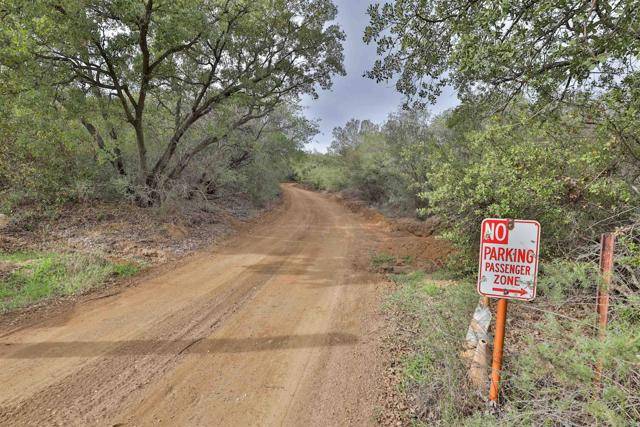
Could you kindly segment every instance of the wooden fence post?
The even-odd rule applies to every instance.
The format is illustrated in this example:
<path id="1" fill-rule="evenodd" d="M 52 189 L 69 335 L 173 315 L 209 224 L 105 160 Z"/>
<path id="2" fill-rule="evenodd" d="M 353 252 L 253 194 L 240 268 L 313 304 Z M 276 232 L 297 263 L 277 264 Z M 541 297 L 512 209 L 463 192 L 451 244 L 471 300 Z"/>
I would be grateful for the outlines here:
<path id="1" fill-rule="evenodd" d="M 606 329 L 608 320 L 609 302 L 609 289 L 612 282 L 615 236 L 613 233 L 606 233 L 601 235 L 600 262 L 600 266 L 601 280 L 598 287 L 596 302 L 596 309 L 598 317 L 598 331 L 600 340 L 604 341 L 606 334 Z M 595 382 L 597 389 L 600 389 L 602 379 L 603 359 L 598 359 L 595 370 Z"/>

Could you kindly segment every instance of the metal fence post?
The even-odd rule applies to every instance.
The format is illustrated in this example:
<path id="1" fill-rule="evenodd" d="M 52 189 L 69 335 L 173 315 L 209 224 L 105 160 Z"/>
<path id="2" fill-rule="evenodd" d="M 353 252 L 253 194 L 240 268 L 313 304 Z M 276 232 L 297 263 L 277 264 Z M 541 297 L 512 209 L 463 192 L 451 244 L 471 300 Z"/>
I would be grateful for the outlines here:
<path id="1" fill-rule="evenodd" d="M 596 309 L 598 317 L 598 331 L 600 340 L 604 341 L 606 334 L 606 329 L 608 320 L 609 302 L 610 295 L 609 289 L 612 282 L 615 236 L 613 233 L 606 233 L 601 235 L 600 262 L 600 266 L 601 280 L 598 287 L 596 302 Z M 595 369 L 595 384 L 598 389 L 601 387 L 603 360 L 598 359 Z"/>

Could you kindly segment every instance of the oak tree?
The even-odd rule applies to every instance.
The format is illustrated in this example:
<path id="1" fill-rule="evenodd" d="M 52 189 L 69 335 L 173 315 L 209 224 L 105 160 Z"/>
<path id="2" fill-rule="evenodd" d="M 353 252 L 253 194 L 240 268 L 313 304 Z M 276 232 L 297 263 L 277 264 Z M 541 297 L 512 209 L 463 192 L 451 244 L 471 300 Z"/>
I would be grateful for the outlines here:
<path id="1" fill-rule="evenodd" d="M 101 149 L 108 150 L 115 168 L 123 175 L 127 171 L 119 152 L 118 123 L 124 123 L 131 129 L 137 152 L 135 180 L 138 188 L 144 190 L 146 203 L 154 203 L 159 197 L 159 190 L 178 178 L 197 156 L 228 138 L 231 133 L 253 120 L 264 117 L 281 103 L 304 94 L 315 95 L 316 87 L 329 88 L 333 74 L 344 74 L 342 47 L 344 35 L 337 25 L 331 24 L 338 12 L 330 0 L 83 0 L 35 1 L 29 2 L 7 0 L 2 9 L 13 31 L 12 39 L 20 39 L 22 47 L 44 76 L 41 83 L 60 89 L 59 101 L 66 109 L 78 97 L 70 96 L 79 91 L 86 102 L 98 106 L 105 119 L 116 110 L 118 116 L 105 133 L 85 115 L 79 114 L 79 120 Z M 206 117 L 220 119 L 218 127 L 196 132 L 199 122 Z"/>
<path id="2" fill-rule="evenodd" d="M 506 104 L 522 94 L 534 100 L 560 100 L 573 90 L 598 92 L 616 85 L 635 70 L 640 49 L 640 2 L 636 0 L 605 1 L 599 0 L 535 1 L 527 0 L 505 1 L 473 0 L 396 0 L 371 5 L 368 10 L 370 22 L 365 31 L 364 42 L 376 44 L 380 58 L 366 75 L 378 81 L 387 80 L 397 76 L 397 89 L 419 103 L 434 102 L 445 85 L 452 85 L 463 100 L 485 96 Z"/>

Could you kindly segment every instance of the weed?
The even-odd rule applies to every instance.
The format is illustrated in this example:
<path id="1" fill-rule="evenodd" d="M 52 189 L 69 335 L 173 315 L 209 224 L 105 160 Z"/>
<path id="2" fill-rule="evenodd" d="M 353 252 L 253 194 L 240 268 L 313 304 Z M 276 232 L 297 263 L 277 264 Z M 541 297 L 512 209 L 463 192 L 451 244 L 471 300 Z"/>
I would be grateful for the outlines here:
<path id="1" fill-rule="evenodd" d="M 130 263 L 116 264 L 105 259 L 94 255 L 45 252 L 16 252 L 12 253 L 0 253 L 0 261 L 5 267 L 6 273 L 0 277 L 0 311 L 6 311 L 28 305 L 41 300 L 57 296 L 76 294 L 101 285 L 110 278 L 131 276 L 138 271 L 138 266 Z"/>
<path id="2" fill-rule="evenodd" d="M 396 262 L 396 257 L 390 254 L 383 252 L 372 255 L 371 264 L 372 268 L 376 270 L 388 268 L 393 266 Z"/>
<path id="3" fill-rule="evenodd" d="M 115 264 L 113 267 L 113 274 L 118 277 L 129 277 L 134 275 L 138 272 L 140 268 L 136 265 L 132 263 L 123 263 L 121 264 Z"/>

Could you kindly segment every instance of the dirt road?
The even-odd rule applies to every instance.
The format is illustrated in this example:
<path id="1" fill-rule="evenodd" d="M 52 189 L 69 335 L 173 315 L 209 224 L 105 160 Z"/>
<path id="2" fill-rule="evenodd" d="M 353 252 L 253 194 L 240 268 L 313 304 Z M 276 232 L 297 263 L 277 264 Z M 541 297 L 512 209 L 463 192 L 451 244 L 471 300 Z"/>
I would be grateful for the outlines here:
<path id="1" fill-rule="evenodd" d="M 377 351 L 379 283 L 363 266 L 368 260 L 364 246 L 376 234 L 366 222 L 326 197 L 287 185 L 284 206 L 263 223 L 243 232 L 223 246 L 191 257 L 169 271 L 163 271 L 118 294 L 81 303 L 56 316 L 26 328 L 4 331 L 0 339 L 0 424 L 5 425 L 236 425 L 369 425 L 374 423 L 376 381 L 380 370 Z"/>

